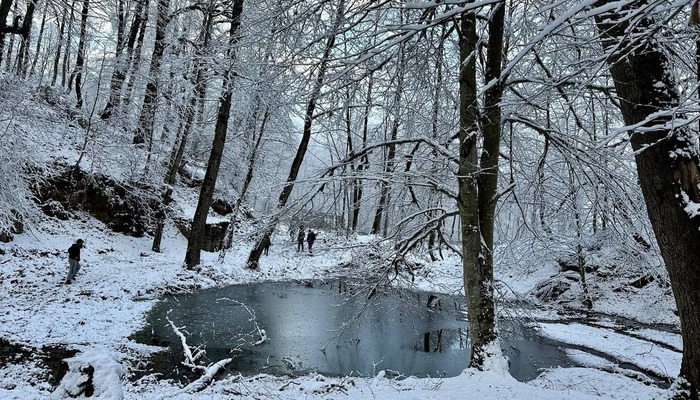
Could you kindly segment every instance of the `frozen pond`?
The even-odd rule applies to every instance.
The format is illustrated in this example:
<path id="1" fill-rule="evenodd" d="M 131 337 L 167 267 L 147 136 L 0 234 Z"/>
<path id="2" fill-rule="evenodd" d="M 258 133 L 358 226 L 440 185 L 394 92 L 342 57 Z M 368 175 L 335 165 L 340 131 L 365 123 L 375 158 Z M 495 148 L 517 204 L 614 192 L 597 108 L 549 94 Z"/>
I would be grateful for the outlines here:
<path id="1" fill-rule="evenodd" d="M 149 325 L 134 336 L 139 342 L 170 347 L 156 362 L 156 371 L 172 378 L 186 368 L 179 365 L 183 359 L 182 347 L 167 319 L 169 319 L 186 334 L 188 345 L 206 348 L 206 364 L 227 357 L 236 356 L 227 369 L 247 375 L 263 372 L 280 375 L 295 375 L 313 372 L 336 376 L 355 375 L 370 376 L 384 369 L 396 375 L 427 377 L 456 376 L 466 367 L 469 355 L 468 335 L 462 301 L 446 296 L 436 297 L 430 293 L 401 290 L 369 295 L 371 288 L 335 280 L 331 281 L 280 282 L 237 285 L 190 294 L 166 297 L 155 306 L 148 318 Z M 550 342 L 545 342 L 532 332 L 519 330 L 518 334 L 507 334 L 502 341 L 504 352 L 510 359 L 512 375 L 521 381 L 535 378 L 540 368 L 573 365 L 563 351 Z M 259 330 L 264 330 L 268 339 L 254 346 L 260 339 Z M 506 326 L 502 331 L 513 331 Z"/>

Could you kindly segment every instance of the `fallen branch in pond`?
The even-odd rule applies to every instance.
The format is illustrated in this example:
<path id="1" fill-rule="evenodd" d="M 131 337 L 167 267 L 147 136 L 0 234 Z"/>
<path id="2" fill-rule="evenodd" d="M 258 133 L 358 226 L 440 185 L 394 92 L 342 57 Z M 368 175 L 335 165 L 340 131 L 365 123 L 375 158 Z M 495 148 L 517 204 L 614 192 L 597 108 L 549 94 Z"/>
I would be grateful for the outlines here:
<path id="1" fill-rule="evenodd" d="M 255 332 L 259 338 L 258 340 L 252 343 L 253 347 L 261 344 L 268 340 L 265 329 L 260 328 L 257 322 L 255 312 L 247 307 L 244 303 L 232 299 L 226 298 L 221 298 L 216 301 L 228 301 L 241 306 L 246 310 L 251 317 L 248 321 L 253 323 L 255 330 Z"/>
<path id="2" fill-rule="evenodd" d="M 191 393 L 198 392 L 206 388 L 220 371 L 234 359 L 232 358 L 226 358 L 218 361 L 207 366 L 197 365 L 197 361 L 205 354 L 205 350 L 197 348 L 193 351 L 187 343 L 187 338 L 175 324 L 175 323 L 166 316 L 166 319 L 172 328 L 174 332 L 180 339 L 182 345 L 185 358 L 182 364 L 194 370 L 203 370 L 202 376 L 178 392 L 164 396 L 163 399 L 177 397 L 183 393 Z"/>
<path id="3" fill-rule="evenodd" d="M 181 332 L 179 328 L 166 316 L 166 320 L 168 321 L 172 328 L 175 334 L 180 338 L 183 349 L 185 360 L 182 364 L 190 368 L 195 369 L 204 369 L 204 367 L 196 365 L 197 360 L 203 356 L 206 352 L 202 349 L 196 348 L 194 354 L 191 349 L 187 344 L 185 335 Z"/>

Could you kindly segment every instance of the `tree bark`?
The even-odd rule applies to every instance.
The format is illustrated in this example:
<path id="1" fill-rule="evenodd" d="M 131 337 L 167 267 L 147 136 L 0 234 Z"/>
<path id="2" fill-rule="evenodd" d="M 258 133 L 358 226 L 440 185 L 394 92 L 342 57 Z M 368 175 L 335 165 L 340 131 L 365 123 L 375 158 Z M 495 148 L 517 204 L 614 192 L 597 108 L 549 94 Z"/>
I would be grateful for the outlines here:
<path id="1" fill-rule="evenodd" d="M 186 268 L 192 269 L 200 263 L 203 238 L 208 213 L 213 195 L 225 144 L 233 92 L 233 70 L 235 63 L 235 45 L 238 40 L 239 31 L 243 9 L 243 0 L 236 0 L 232 2 L 229 53 L 231 64 L 225 73 L 215 128 L 215 133 L 211 151 L 196 210 L 192 221 L 185 261 Z"/>
<path id="2" fill-rule="evenodd" d="M 351 230 L 353 233 L 357 231 L 359 223 L 359 218 L 361 207 L 363 192 L 363 183 L 361 179 L 353 179 L 352 184 L 352 198 L 351 207 L 352 217 Z M 363 118 L 362 139 L 362 148 L 366 147 L 369 129 L 369 117 L 372 107 L 372 91 L 374 79 L 371 72 L 368 78 L 368 85 Z M 365 152 L 361 158 L 359 163 L 355 169 L 355 174 L 358 175 L 369 168 L 369 158 Z"/>
<path id="3" fill-rule="evenodd" d="M 66 79 L 68 75 L 68 71 L 70 70 L 70 57 L 72 45 L 72 38 L 73 26 L 75 18 L 74 19 L 75 4 L 77 0 L 72 0 L 70 7 L 70 11 L 68 20 L 67 35 L 65 45 L 65 49 L 63 53 L 62 69 L 61 70 L 62 75 L 61 86 L 65 88 L 68 83 L 68 89 L 71 91 L 72 85 L 71 76 L 66 83 Z"/>
<path id="4" fill-rule="evenodd" d="M 123 0 L 119 0 L 119 8 L 118 12 L 120 16 L 118 28 L 117 42 L 115 52 L 115 63 L 110 82 L 110 91 L 109 98 L 103 110 L 100 115 L 101 119 L 109 119 L 112 115 L 115 108 L 119 108 L 121 101 L 122 89 L 126 76 L 128 68 L 131 64 L 132 59 L 137 36 L 142 24 L 142 19 L 145 13 L 143 9 L 148 7 L 148 1 L 137 1 L 133 12 L 134 16 L 130 28 L 128 37 L 125 41 L 125 34 L 124 9 Z"/>
<path id="5" fill-rule="evenodd" d="M 254 110 L 248 118 L 248 129 L 253 135 L 252 139 L 253 143 L 249 157 L 246 172 L 240 192 L 232 208 L 231 217 L 226 232 L 223 244 L 219 254 L 219 260 L 223 261 L 227 250 L 231 247 L 236 223 L 240 208 L 246 196 L 253 179 L 255 171 L 255 167 L 265 132 L 265 128 L 270 115 L 270 110 L 266 107 L 261 121 L 259 131 L 257 128 L 258 117 L 262 105 L 259 97 L 256 95 Z M 263 247 L 268 247 L 272 244 L 263 242 Z M 270 240 L 268 236 L 267 240 Z"/>
<path id="6" fill-rule="evenodd" d="M 75 77 L 76 108 L 82 108 L 83 103 L 82 90 L 82 80 L 85 61 L 85 54 L 87 22 L 89 7 L 89 0 L 83 0 L 83 5 L 81 13 L 81 20 L 79 41 L 76 62 L 75 68 L 73 73 Z"/>
<path id="7" fill-rule="evenodd" d="M 63 46 L 63 41 L 66 22 L 68 13 L 64 10 L 60 13 L 62 16 L 61 21 L 58 28 L 58 35 L 56 47 L 56 52 L 53 65 L 53 73 L 51 83 L 52 87 L 55 85 L 58 77 L 60 60 L 61 60 L 61 50 Z M 58 16 L 58 10 L 54 13 Z"/>
<path id="8" fill-rule="evenodd" d="M 13 52 L 14 46 L 15 35 L 11 35 L 7 48 L 6 63 L 5 67 L 6 71 L 11 71 L 13 66 L 12 59 Z M 19 22 L 22 17 L 15 15 L 13 21 L 13 26 L 19 26 Z M 15 9 L 16 11 L 16 6 Z"/>
<path id="9" fill-rule="evenodd" d="M 290 196 L 306 153 L 311 136 L 311 132 L 314 114 L 317 102 L 320 97 L 330 59 L 330 55 L 335 43 L 337 33 L 338 33 L 344 12 L 345 0 L 340 0 L 334 23 L 332 30 L 329 34 L 310 97 L 306 107 L 302 137 L 288 175 L 287 181 L 280 194 L 277 204 L 278 211 L 285 206 Z M 276 223 L 272 222 L 268 226 L 263 233 L 249 255 L 247 265 L 250 268 L 257 268 L 261 256 L 266 244 L 270 242 L 271 235 L 274 231 Z"/>
<path id="10" fill-rule="evenodd" d="M 37 39 L 37 41 L 34 53 L 35 55 L 32 64 L 30 72 L 31 75 L 34 75 L 38 61 L 41 50 L 42 43 L 45 29 L 46 17 L 48 10 L 48 6 L 45 6 L 42 16 L 42 19 Z M 46 55 L 44 58 L 44 65 L 46 62 Z M 41 77 L 43 81 L 43 67 Z"/>
<path id="11" fill-rule="evenodd" d="M 697 310 L 700 299 L 700 269 L 697 264 L 700 259 L 700 217 L 686 211 L 686 207 L 700 203 L 700 177 L 698 156 L 692 144 L 697 133 L 691 133 L 689 126 L 668 128 L 678 116 L 671 112 L 679 103 L 679 92 L 667 69 L 671 63 L 661 42 L 648 37 L 658 31 L 649 29 L 654 22 L 649 15 L 647 1 L 636 1 L 621 9 L 596 16 L 596 22 L 604 49 L 608 51 L 618 50 L 613 57 L 607 57 L 625 124 L 630 127 L 630 141 L 635 154 L 638 176 L 647 207 L 647 212 L 669 275 L 680 319 L 683 342 L 683 353 L 680 376 L 686 383 L 687 394 L 680 397 L 698 400 L 700 387 L 700 314 Z M 601 1 L 597 5 L 605 5 L 608 1 Z M 644 128 L 639 130 L 632 128 L 638 125 Z"/>
<path id="12" fill-rule="evenodd" d="M 136 38 L 136 45 L 130 57 L 130 61 L 127 67 L 127 72 L 126 87 L 124 95 L 121 98 L 121 102 L 128 106 L 131 103 L 133 90 L 141 61 L 141 54 L 145 37 L 146 27 L 149 17 L 149 7 L 147 7 L 148 1 L 145 1 L 143 12 L 143 16 L 140 18 Z"/>
<path id="13" fill-rule="evenodd" d="M 188 139 L 194 123 L 197 104 L 204 101 L 204 94 L 205 88 L 203 67 L 200 63 L 201 53 L 194 63 L 192 74 L 194 82 L 189 102 L 185 108 L 182 124 L 182 129 L 178 129 L 178 137 L 170 155 L 167 173 L 164 181 L 166 185 L 162 200 L 163 211 L 158 217 L 152 248 L 153 252 L 160 252 L 162 236 L 164 229 L 167 209 L 172 199 L 172 186 L 175 182 L 178 169 L 181 165 Z M 200 52 L 208 47 L 211 31 L 212 23 L 212 19 L 209 15 L 205 15 L 200 34 L 202 41 L 200 45 Z M 138 26 L 135 22 L 133 26 Z M 135 38 L 135 32 L 132 36 Z"/>
<path id="14" fill-rule="evenodd" d="M 170 0 L 158 0 L 158 7 L 155 40 L 151 61 L 148 81 L 146 87 L 143 103 L 139 117 L 139 121 L 133 139 L 133 144 L 141 144 L 147 141 L 149 142 L 149 150 L 153 134 L 158 95 L 158 83 L 162 60 L 165 48 L 165 31 L 169 20 L 168 15 L 168 11 L 170 4 Z"/>
<path id="15" fill-rule="evenodd" d="M 25 76 L 28 68 L 29 48 L 30 46 L 31 30 L 36 4 L 36 0 L 30 0 L 28 3 L 21 29 L 22 40 L 18 54 L 17 70 L 19 75 Z"/>
<path id="16" fill-rule="evenodd" d="M 393 143 L 388 146 L 386 157 L 384 164 L 384 178 L 379 183 L 380 186 L 379 191 L 380 195 L 378 204 L 373 221 L 371 234 L 380 234 L 382 219 L 385 218 L 385 211 L 389 204 L 390 188 L 390 180 L 395 168 L 396 146 L 393 142 L 397 139 L 400 122 L 401 102 L 403 89 L 404 71 L 404 48 L 400 45 L 397 64 L 397 77 L 396 90 L 394 95 L 393 110 L 393 117 L 391 129 L 390 140 Z"/>
<path id="17" fill-rule="evenodd" d="M 468 12 L 461 16 L 460 43 L 460 125 L 459 129 L 460 155 L 458 172 L 459 196 L 458 202 L 462 235 L 464 285 L 467 300 L 472 348 L 469 366 L 481 370 L 488 366 L 486 360 L 495 357 L 502 357 L 497 342 L 493 279 L 493 252 L 494 218 L 497 194 L 498 166 L 501 126 L 500 102 L 502 89 L 500 81 L 505 2 L 497 3 L 489 24 L 485 78 L 488 87 L 485 92 L 483 118 L 479 121 L 478 108 L 478 88 L 476 74 L 476 61 L 479 43 L 476 31 L 476 16 L 474 12 Z M 482 152 L 478 154 L 477 145 L 479 132 L 483 133 Z"/>

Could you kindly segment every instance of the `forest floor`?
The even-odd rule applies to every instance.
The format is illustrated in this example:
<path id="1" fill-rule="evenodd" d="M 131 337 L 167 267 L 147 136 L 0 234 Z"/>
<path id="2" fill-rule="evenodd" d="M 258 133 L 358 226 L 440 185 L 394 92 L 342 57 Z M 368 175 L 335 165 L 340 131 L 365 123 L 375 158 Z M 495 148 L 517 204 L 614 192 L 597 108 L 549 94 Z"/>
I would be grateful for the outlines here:
<path id="1" fill-rule="evenodd" d="M 187 271 L 182 266 L 186 241 L 174 227 L 168 227 L 160 253 L 150 252 L 151 238 L 135 238 L 113 233 L 87 215 L 76 220 L 62 221 L 47 218 L 38 228 L 18 236 L 11 243 L 0 243 L 0 399 L 82 398 L 124 399 L 207 399 L 218 398 L 273 399 L 423 399 L 427 398 L 462 399 L 467 392 L 475 399 L 658 399 L 671 396 L 669 391 L 649 376 L 672 381 L 679 372 L 682 346 L 668 288 L 658 285 L 619 291 L 620 282 L 604 280 L 592 281 L 596 297 L 592 313 L 581 313 L 572 303 L 538 304 L 531 295 L 535 286 L 557 274 L 557 265 L 541 265 L 526 271 L 498 271 L 500 300 L 527 305 L 510 309 L 508 318 L 518 318 L 535 326 L 545 336 L 600 353 L 600 357 L 591 357 L 589 353 L 568 354 L 584 367 L 547 369 L 538 378 L 525 383 L 514 380 L 503 366 L 484 373 L 468 369 L 454 378 L 389 378 L 383 371 L 371 377 L 330 377 L 314 374 L 298 377 L 262 375 L 248 376 L 232 374 L 201 387 L 189 386 L 151 376 L 133 378 L 158 348 L 133 342 L 130 336 L 145 324 L 147 313 L 162 295 L 240 283 L 364 275 L 376 272 L 377 266 L 362 261 L 358 245 L 370 238 L 345 239 L 321 232 L 313 258 L 295 251 L 284 231 L 274 238 L 270 253 L 254 271 L 242 267 L 250 245 L 235 246 L 220 263 L 215 253 L 204 253 L 200 271 Z M 423 263 L 413 279 L 405 273 L 395 284 L 450 295 L 462 292 L 460 260 L 454 257 L 434 263 Z M 83 267 L 72 285 L 63 284 L 67 270 L 66 248 L 78 238 L 84 238 Z M 625 363 L 649 374 L 638 373 L 619 366 Z"/>

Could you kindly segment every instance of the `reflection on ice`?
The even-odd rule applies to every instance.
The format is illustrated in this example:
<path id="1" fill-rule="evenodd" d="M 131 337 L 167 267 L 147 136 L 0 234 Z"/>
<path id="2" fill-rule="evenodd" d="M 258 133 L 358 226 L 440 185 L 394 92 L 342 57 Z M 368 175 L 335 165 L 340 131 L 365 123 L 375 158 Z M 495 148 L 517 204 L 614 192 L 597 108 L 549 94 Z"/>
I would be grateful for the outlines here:
<path id="1" fill-rule="evenodd" d="M 170 347 L 173 354 L 168 363 L 158 366 L 159 371 L 170 377 L 176 375 L 172 361 L 182 354 L 181 343 L 166 318 L 171 320 L 187 334 L 188 346 L 206 348 L 206 356 L 210 361 L 235 356 L 228 369 L 248 375 L 263 372 L 274 374 L 302 374 L 313 371 L 328 375 L 374 375 L 383 369 L 399 375 L 426 377 L 456 376 L 466 368 L 469 356 L 468 333 L 461 300 L 423 292 L 405 291 L 378 294 L 344 281 L 305 281 L 264 283 L 232 286 L 165 298 L 150 313 L 148 326 L 135 336 L 139 342 Z M 570 365 L 565 353 L 555 346 L 543 343 L 530 333 L 530 337 L 503 338 L 504 353 L 510 358 L 511 372 L 517 379 L 528 380 L 536 377 L 540 368 Z"/>

